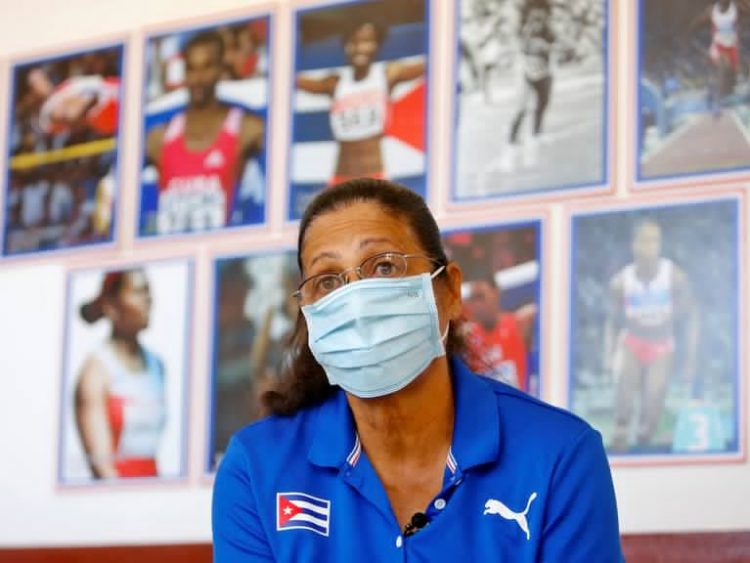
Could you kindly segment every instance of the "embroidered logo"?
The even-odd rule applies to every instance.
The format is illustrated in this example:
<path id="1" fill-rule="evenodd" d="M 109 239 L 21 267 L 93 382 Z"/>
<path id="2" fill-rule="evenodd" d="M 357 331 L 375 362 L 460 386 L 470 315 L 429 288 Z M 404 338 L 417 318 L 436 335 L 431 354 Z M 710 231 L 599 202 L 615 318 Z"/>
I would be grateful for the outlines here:
<path id="1" fill-rule="evenodd" d="M 283 531 L 295 529 L 309 530 L 327 537 L 329 532 L 331 505 L 330 501 L 299 492 L 279 492 L 277 496 L 276 510 L 277 516 L 277 531 Z"/>
<path id="2" fill-rule="evenodd" d="M 488 499 L 485 505 L 484 515 L 498 515 L 504 519 L 515 521 L 521 529 L 526 535 L 527 541 L 530 540 L 530 533 L 526 516 L 529 511 L 531 505 L 538 495 L 533 491 L 528 500 L 525 510 L 519 513 L 514 511 L 509 508 L 501 501 L 494 499 Z"/>

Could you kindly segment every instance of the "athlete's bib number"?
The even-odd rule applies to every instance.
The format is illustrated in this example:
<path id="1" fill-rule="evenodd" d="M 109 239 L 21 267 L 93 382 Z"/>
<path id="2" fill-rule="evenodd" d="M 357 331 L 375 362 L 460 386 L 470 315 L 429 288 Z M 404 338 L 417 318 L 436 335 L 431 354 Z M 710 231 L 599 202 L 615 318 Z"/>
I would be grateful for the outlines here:
<path id="1" fill-rule="evenodd" d="M 157 220 L 157 229 L 160 234 L 206 230 L 225 226 L 226 197 L 218 182 L 208 182 L 198 189 L 169 189 L 165 190 L 159 197 L 159 210 Z"/>
<path id="2" fill-rule="evenodd" d="M 381 132 L 381 125 L 383 121 L 383 116 L 381 110 L 376 107 L 364 107 L 360 108 L 355 108 L 341 112 L 332 116 L 333 128 L 337 133 L 337 137 L 344 140 L 353 136 L 360 137 L 365 137 L 377 135 Z"/>
<path id="3" fill-rule="evenodd" d="M 681 409 L 679 413 L 674 435 L 673 450 L 680 452 L 700 452 L 722 450 L 725 440 L 721 420 L 721 416 L 717 408 L 712 406 L 694 406 Z"/>

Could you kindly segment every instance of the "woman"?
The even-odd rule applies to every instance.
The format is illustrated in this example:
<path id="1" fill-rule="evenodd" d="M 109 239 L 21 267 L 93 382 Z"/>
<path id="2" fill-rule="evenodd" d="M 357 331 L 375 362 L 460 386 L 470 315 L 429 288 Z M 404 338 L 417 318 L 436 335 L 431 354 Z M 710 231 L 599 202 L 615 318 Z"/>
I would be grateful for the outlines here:
<path id="1" fill-rule="evenodd" d="M 747 16 L 750 11 L 750 4 L 745 0 L 718 0 L 707 5 L 689 26 L 692 33 L 698 26 L 710 25 L 711 31 L 711 41 L 708 51 L 708 55 L 712 65 L 712 74 L 709 81 L 709 93 L 712 111 L 717 115 L 721 112 L 721 108 L 725 98 L 731 94 L 734 88 L 740 66 L 740 36 L 738 23 L 741 15 Z"/>
<path id="2" fill-rule="evenodd" d="M 612 453 L 623 453 L 632 447 L 638 449 L 653 447 L 665 409 L 667 396 L 675 367 L 675 335 L 680 324 L 686 339 L 683 370 L 686 381 L 692 383 L 695 375 L 696 355 L 699 345 L 700 320 L 698 308 L 690 287 L 690 281 L 685 271 L 671 260 L 662 255 L 662 226 L 652 218 L 646 218 L 637 223 L 633 231 L 631 246 L 633 260 L 614 275 L 609 284 L 609 304 L 604 331 L 604 373 L 610 374 L 615 386 L 613 415 L 614 425 L 610 447 Z M 635 444 L 630 444 L 631 426 L 636 422 Z"/>
<path id="3" fill-rule="evenodd" d="M 503 153 L 499 165 L 502 172 L 511 172 L 515 169 L 521 129 L 526 117 L 529 100 L 533 96 L 535 103 L 533 114 L 533 126 L 531 132 L 524 145 L 523 166 L 532 166 L 536 164 L 536 153 L 545 115 L 550 101 L 553 83 L 552 62 L 552 53 L 559 40 L 551 26 L 551 5 L 545 0 L 530 0 L 521 8 L 519 37 L 521 65 L 522 69 L 519 75 L 519 92 L 517 98 L 517 108 L 511 125 L 508 144 Z"/>
<path id="4" fill-rule="evenodd" d="M 422 198 L 407 189 L 383 180 L 359 179 L 325 190 L 309 205 L 300 223 L 298 259 L 303 281 L 297 291 L 302 308 L 292 340 L 293 359 L 286 384 L 264 396 L 272 415 L 236 433 L 217 473 L 213 502 L 214 551 L 216 563 L 250 561 L 356 561 L 367 555 L 376 561 L 621 561 L 615 498 L 600 435 L 574 415 L 544 404 L 504 384 L 473 375 L 457 358 L 461 293 L 461 270 L 446 259 L 437 225 Z"/>
<path id="5" fill-rule="evenodd" d="M 332 132 L 339 148 L 334 177 L 329 184 L 333 185 L 354 178 L 364 176 L 381 178 L 385 176 L 381 141 L 387 124 L 391 92 L 396 85 L 418 78 L 424 74 L 424 62 L 409 63 L 399 62 L 374 62 L 385 36 L 385 29 L 371 22 L 359 22 L 351 27 L 343 36 L 344 51 L 350 66 L 344 67 L 340 73 L 320 78 L 298 76 L 296 83 L 298 89 L 315 94 L 323 94 L 331 97 L 330 122 Z"/>
<path id="6" fill-rule="evenodd" d="M 96 479 L 132 477 L 153 477 L 157 475 L 156 457 L 165 421 L 164 368 L 160 359 L 139 342 L 138 336 L 149 324 L 151 298 L 148 281 L 142 269 L 114 271 L 105 275 L 99 295 L 95 299 L 81 307 L 80 314 L 87 323 L 94 323 L 105 317 L 112 323 L 110 337 L 87 358 L 81 370 L 75 393 L 75 416 L 79 433 L 91 472 Z"/>

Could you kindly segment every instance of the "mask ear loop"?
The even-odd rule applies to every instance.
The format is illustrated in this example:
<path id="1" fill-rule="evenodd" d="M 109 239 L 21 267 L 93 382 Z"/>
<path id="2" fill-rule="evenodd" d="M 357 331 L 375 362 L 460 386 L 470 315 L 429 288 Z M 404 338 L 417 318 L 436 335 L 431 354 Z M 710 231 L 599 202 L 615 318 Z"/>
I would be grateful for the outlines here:
<path id="1" fill-rule="evenodd" d="M 448 335 L 450 327 L 450 322 L 449 320 L 445 330 L 441 336 L 441 342 L 445 345 Z M 431 280 L 438 276 L 445 268 L 445 265 L 441 265 L 440 267 L 433 272 L 430 276 Z"/>
<path id="2" fill-rule="evenodd" d="M 445 269 L 445 265 L 442 265 L 430 275 L 430 279 L 434 279 L 436 277 Z"/>

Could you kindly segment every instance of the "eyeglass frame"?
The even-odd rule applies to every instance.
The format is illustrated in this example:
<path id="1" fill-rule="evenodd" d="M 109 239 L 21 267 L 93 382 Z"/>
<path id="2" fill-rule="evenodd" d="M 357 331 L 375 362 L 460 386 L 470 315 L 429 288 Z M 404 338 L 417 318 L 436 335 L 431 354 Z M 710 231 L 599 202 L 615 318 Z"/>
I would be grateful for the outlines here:
<path id="1" fill-rule="evenodd" d="M 415 253 L 410 254 L 392 251 L 387 251 L 368 256 L 357 266 L 345 269 L 339 272 L 324 272 L 307 277 L 300 283 L 297 289 L 292 294 L 301 304 L 302 300 L 302 287 L 310 281 L 321 276 L 332 276 L 337 278 L 342 281 L 342 285 L 331 291 L 326 294 L 327 295 L 351 283 L 346 275 L 351 272 L 355 272 L 359 280 L 368 279 L 374 279 L 376 276 L 364 277 L 361 271 L 362 265 L 371 260 L 378 257 L 391 255 L 401 257 L 404 261 L 406 267 L 403 273 L 396 277 L 383 277 L 379 279 L 397 279 L 406 277 L 408 269 L 408 258 L 422 258 L 429 261 L 438 266 L 431 274 L 438 272 L 438 275 L 443 272 L 447 263 L 441 260 L 423 254 Z M 311 302 L 311 304 L 326 296 L 324 295 Z"/>

